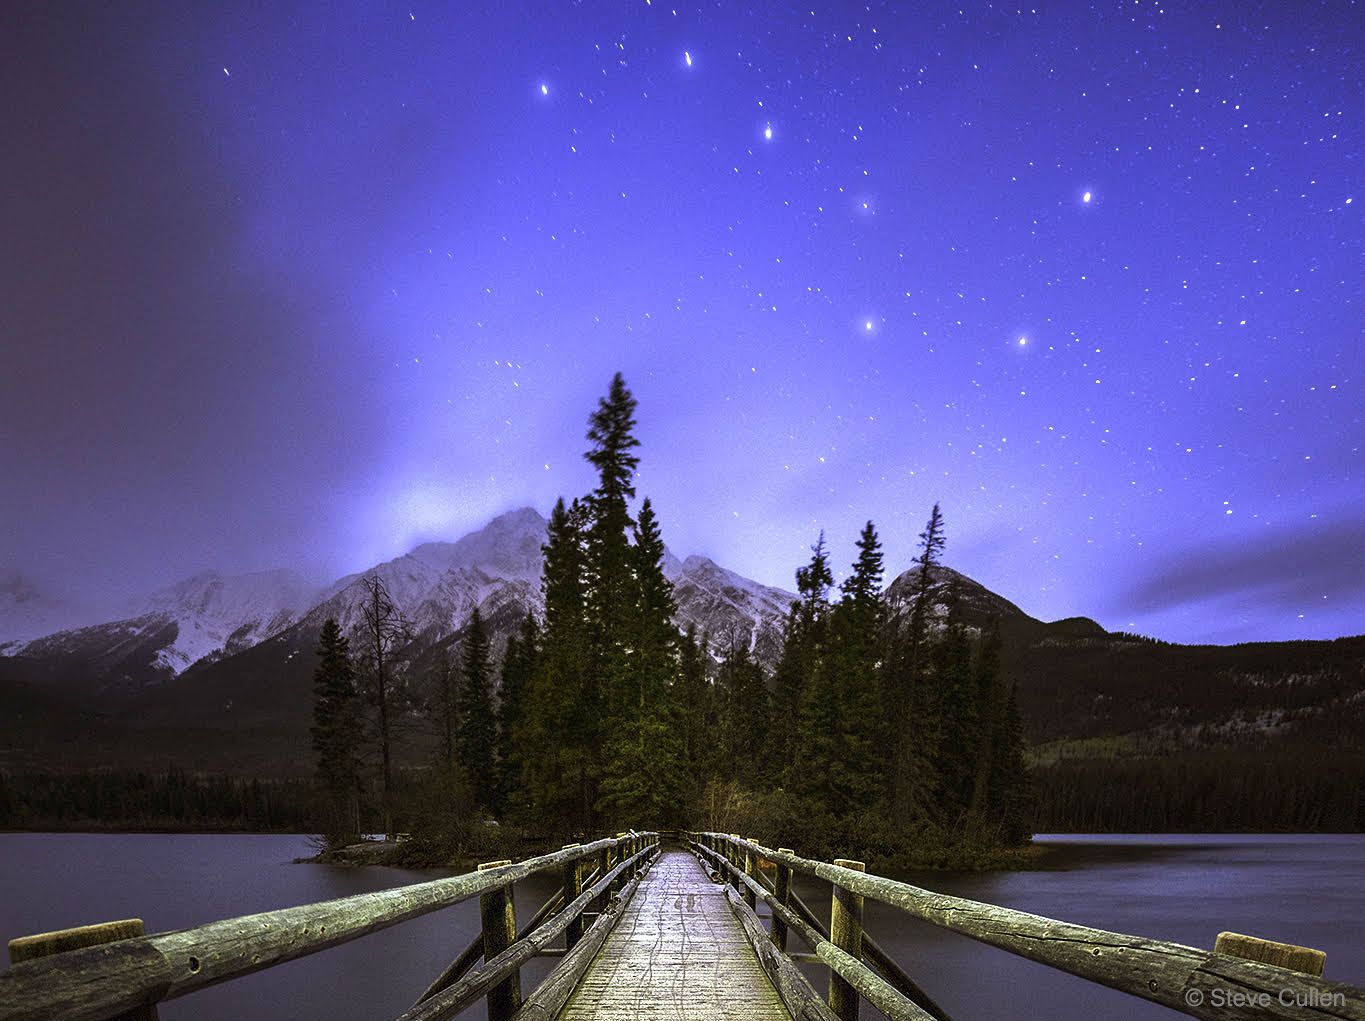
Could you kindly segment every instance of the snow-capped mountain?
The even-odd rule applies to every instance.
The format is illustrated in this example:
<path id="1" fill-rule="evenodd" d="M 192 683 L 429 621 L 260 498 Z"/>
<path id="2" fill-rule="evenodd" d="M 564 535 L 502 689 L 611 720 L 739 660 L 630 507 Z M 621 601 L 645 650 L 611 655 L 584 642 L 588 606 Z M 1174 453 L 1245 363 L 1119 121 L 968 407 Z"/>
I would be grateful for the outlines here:
<path id="1" fill-rule="evenodd" d="M 151 594 L 141 616 L 176 623 L 176 639 L 158 652 L 158 663 L 176 674 L 207 656 L 229 655 L 254 645 L 290 627 L 316 598 L 316 590 L 291 571 L 276 570 L 229 577 L 209 570 Z"/>
<path id="2" fill-rule="evenodd" d="M 782 623 L 797 595 L 755 582 L 718 565 L 705 556 L 693 555 L 680 562 L 674 558 L 665 560 L 665 574 L 674 585 L 674 595 L 678 610 L 675 620 L 683 630 L 693 626 L 699 635 L 705 633 L 717 649 L 723 649 L 736 639 L 747 645 L 760 662 L 774 663 L 780 654 L 782 643 Z"/>
<path id="3" fill-rule="evenodd" d="M 484 527 L 452 543 L 431 542 L 363 572 L 348 575 L 316 592 L 290 571 L 274 571 L 233 577 L 209 571 L 152 594 L 129 619 L 52 634 L 5 648 L 3 655 L 55 664 L 90 677 L 99 689 L 137 687 L 180 675 L 194 665 L 223 661 L 279 637 L 294 656 L 311 647 L 324 620 L 332 616 L 353 636 L 359 631 L 365 578 L 377 575 L 412 626 L 418 648 L 429 648 L 457 634 L 477 606 L 496 633 L 510 633 L 525 614 L 544 611 L 540 582 L 547 521 L 537 510 L 524 508 L 501 515 Z M 694 626 L 717 642 L 744 641 L 762 658 L 775 656 L 780 646 L 780 624 L 795 595 L 748 580 L 699 555 L 680 560 L 670 552 L 665 557 L 665 572 L 675 584 L 679 628 Z"/>
<path id="4" fill-rule="evenodd" d="M 201 659 L 227 656 L 251 647 L 289 628 L 316 599 L 316 592 L 294 573 L 280 570 L 233 576 L 207 571 L 153 593 L 143 601 L 135 615 L 123 620 L 71 629 L 0 647 L 4 655 L 96 665 L 115 682 L 145 680 L 157 674 L 177 675 Z"/>

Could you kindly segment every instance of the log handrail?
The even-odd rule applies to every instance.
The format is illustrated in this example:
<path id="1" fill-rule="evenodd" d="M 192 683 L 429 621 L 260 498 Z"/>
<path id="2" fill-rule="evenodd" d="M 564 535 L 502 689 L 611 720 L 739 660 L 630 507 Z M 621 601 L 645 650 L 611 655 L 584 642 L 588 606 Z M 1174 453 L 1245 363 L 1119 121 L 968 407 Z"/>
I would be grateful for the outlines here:
<path id="1" fill-rule="evenodd" d="M 0 1021 L 101 1021 L 131 1009 L 175 997 L 335 946 L 424 914 L 502 889 L 535 873 L 631 846 L 632 840 L 657 845 L 658 834 L 651 832 L 603 839 L 494 868 L 391 889 L 222 920 L 187 929 L 132 938 L 19 963 L 0 973 Z"/>
<path id="2" fill-rule="evenodd" d="M 750 897 L 763 900 L 772 912 L 775 920 L 779 920 L 805 940 L 820 961 L 845 980 L 861 995 L 889 1017 L 911 1021 L 938 1021 L 935 1017 L 899 991 L 865 964 L 839 948 L 788 906 L 784 904 L 752 876 L 734 866 L 722 855 L 702 844 L 693 843 L 693 847 L 711 859 L 713 864 L 728 872 L 734 884 L 743 884 L 746 902 Z"/>
<path id="3" fill-rule="evenodd" d="M 400 1016 L 399 1021 L 445 1021 L 457 1014 L 515 972 L 556 938 L 567 931 L 573 922 L 579 920 L 587 905 L 621 875 L 628 875 L 653 853 L 654 846 L 650 845 L 622 861 L 590 888 L 584 891 L 551 918 L 492 958 L 472 969 L 463 978 L 424 1000 Z"/>
<path id="4" fill-rule="evenodd" d="M 932 892 L 906 883 L 804 857 L 729 834 L 703 832 L 692 835 L 695 842 L 712 845 L 726 861 L 744 851 L 895 908 L 924 921 L 1074 975 L 1209 1021 L 1365 1021 L 1365 989 L 1171 942 L 1096 929 L 1017 910 Z"/>

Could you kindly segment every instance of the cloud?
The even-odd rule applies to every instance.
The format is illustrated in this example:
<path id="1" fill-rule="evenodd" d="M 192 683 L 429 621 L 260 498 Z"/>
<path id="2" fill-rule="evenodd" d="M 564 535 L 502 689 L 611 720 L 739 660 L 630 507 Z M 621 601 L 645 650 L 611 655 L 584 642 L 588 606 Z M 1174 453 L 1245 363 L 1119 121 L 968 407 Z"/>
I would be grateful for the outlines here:
<path id="1" fill-rule="evenodd" d="M 1301 606 L 1305 600 L 1328 597 L 1335 601 L 1365 599 L 1365 572 L 1359 569 L 1365 545 L 1365 518 L 1316 523 L 1308 529 L 1284 529 L 1260 539 L 1242 539 L 1191 546 L 1172 556 L 1136 583 L 1119 601 L 1130 612 L 1149 612 L 1227 596 L 1248 595 L 1263 603 L 1287 608 Z"/>

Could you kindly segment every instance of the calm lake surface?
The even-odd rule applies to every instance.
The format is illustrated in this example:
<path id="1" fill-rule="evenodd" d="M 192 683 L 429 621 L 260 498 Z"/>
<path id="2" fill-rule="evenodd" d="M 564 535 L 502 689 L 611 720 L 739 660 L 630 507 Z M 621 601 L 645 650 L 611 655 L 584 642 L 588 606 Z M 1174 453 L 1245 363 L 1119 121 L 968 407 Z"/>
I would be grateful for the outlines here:
<path id="1" fill-rule="evenodd" d="M 1038 838 L 1057 848 L 1064 870 L 989 874 L 919 873 L 897 877 L 925 887 L 1093 926 L 1207 947 L 1224 928 L 1326 950 L 1328 978 L 1365 985 L 1365 836 L 1075 835 Z M 126 917 L 143 917 L 149 932 L 179 929 L 227 917 L 424 881 L 453 872 L 295 865 L 291 859 L 312 853 L 306 837 L 263 835 L 0 834 L 0 938 Z M 235 1021 L 243 1017 L 379 1021 L 399 1015 L 478 931 L 477 902 L 466 902 L 338 947 L 160 1005 L 164 1021 Z M 1045 1018 L 1063 1020 L 1174 1018 L 1174 1013 L 906 918 L 890 908 L 867 902 L 867 928 L 958 1021 L 1007 1018 Z M 517 916 L 527 919 L 556 885 L 548 875 L 517 883 Z M 813 904 L 828 905 L 828 888 L 802 884 L 797 890 Z M 535 961 L 524 972 L 528 989 L 553 961 Z M 477 1007 L 464 1017 L 482 1017 Z"/>

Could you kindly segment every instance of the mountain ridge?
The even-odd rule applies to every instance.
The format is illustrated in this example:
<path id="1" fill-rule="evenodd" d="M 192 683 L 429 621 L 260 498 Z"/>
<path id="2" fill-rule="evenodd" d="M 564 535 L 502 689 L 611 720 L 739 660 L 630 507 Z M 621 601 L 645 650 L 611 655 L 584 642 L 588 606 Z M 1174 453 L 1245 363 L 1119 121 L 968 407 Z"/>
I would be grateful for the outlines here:
<path id="1" fill-rule="evenodd" d="M 141 616 L 53 634 L 0 647 L 0 768 L 62 769 L 134 762 L 154 768 L 171 760 L 193 769 L 291 775 L 308 771 L 314 654 L 322 622 L 330 616 L 354 630 L 363 578 L 377 572 L 414 625 L 409 674 L 420 681 L 446 655 L 457 655 L 462 629 L 475 606 L 483 613 L 497 656 L 526 613 L 544 611 L 539 579 L 545 519 L 531 508 L 520 508 L 451 543 L 426 543 L 374 567 L 312 590 L 289 571 L 230 577 L 205 572 L 151 594 Z M 1027 737 L 1048 755 L 1076 748 L 1165 749 L 1311 738 L 1316 730 L 1336 741 L 1359 741 L 1365 728 L 1365 636 L 1325 642 L 1254 643 L 1231 646 L 1184 646 L 1108 631 L 1085 616 L 1045 623 L 950 566 L 935 566 L 931 580 L 930 625 L 940 627 L 954 598 L 963 622 L 975 632 L 997 622 L 1004 642 L 1002 662 L 1017 687 Z M 667 550 L 664 571 L 674 584 L 678 627 L 707 633 L 713 657 L 742 642 L 769 671 L 781 653 L 783 622 L 796 594 L 757 583 L 698 553 L 681 559 Z M 917 567 L 892 577 L 885 590 L 895 612 L 905 612 L 919 584 Z"/>

